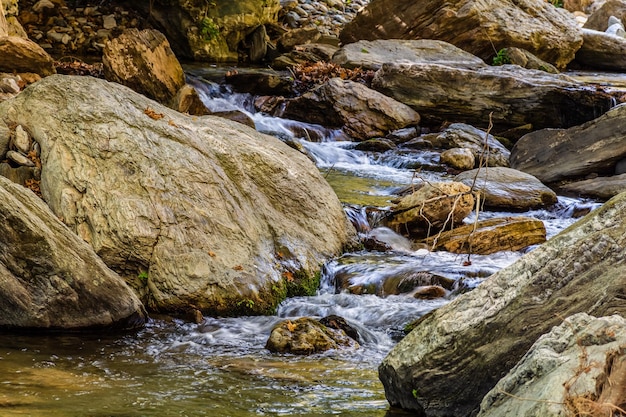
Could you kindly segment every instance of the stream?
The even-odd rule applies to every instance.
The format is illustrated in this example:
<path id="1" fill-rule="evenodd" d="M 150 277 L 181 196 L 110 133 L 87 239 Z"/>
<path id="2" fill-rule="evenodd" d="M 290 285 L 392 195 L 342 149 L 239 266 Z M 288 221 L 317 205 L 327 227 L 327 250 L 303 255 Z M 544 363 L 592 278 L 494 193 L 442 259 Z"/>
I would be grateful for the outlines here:
<path id="1" fill-rule="evenodd" d="M 445 304 L 459 292 L 475 287 L 485 278 L 519 258 L 524 252 L 502 252 L 487 256 L 471 255 L 471 265 L 463 265 L 468 256 L 412 249 L 407 240 L 388 229 L 375 227 L 376 211 L 365 207 L 387 207 L 394 192 L 416 180 L 415 166 L 434 167 L 438 165 L 438 153 L 433 151 L 390 152 L 379 154 L 357 151 L 340 131 L 266 116 L 252 111 L 252 96 L 232 93 L 211 80 L 215 75 L 208 70 L 189 71 L 189 81 L 198 89 L 203 100 L 211 110 L 241 109 L 253 119 L 258 130 L 286 140 L 299 142 L 313 159 L 345 205 L 346 215 L 365 233 L 370 233 L 394 248 L 392 252 L 355 252 L 327 262 L 323 270 L 321 286 L 316 296 L 286 299 L 274 317 L 206 318 L 200 325 L 163 317 L 153 318 L 145 328 L 133 334 L 99 336 L 87 335 L 0 335 L 0 415 L 21 416 L 313 416 L 328 415 L 381 417 L 403 415 L 390 410 L 377 375 L 377 366 L 398 340 L 406 324 Z M 272 327 L 282 319 L 306 316 L 324 317 L 331 314 L 342 316 L 358 330 L 362 343 L 359 349 L 332 351 L 307 357 L 271 354 L 264 346 Z M 356 295 L 336 292 L 335 285 L 336 276 L 348 274 L 353 284 L 368 286 L 408 271 L 429 271 L 457 280 L 458 288 L 442 299 L 420 300 L 407 296 Z M 553 208 L 523 213 L 481 213 L 480 217 L 525 215 L 543 219 L 550 237 L 576 221 L 575 213 L 597 207 L 595 202 L 559 196 L 559 201 Z M 446 173 L 421 169 L 419 179 L 450 180 Z"/>

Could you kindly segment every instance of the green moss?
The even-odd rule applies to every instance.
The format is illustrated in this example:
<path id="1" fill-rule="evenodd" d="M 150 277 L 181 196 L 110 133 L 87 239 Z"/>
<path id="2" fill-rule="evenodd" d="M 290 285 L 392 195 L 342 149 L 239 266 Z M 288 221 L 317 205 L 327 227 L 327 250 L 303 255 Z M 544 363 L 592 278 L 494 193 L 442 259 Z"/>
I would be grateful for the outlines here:
<path id="1" fill-rule="evenodd" d="M 315 295 L 319 287 L 321 279 L 321 272 L 319 271 L 312 275 L 308 275 L 305 271 L 300 270 L 293 274 L 293 280 L 287 280 L 287 297 L 306 296 L 311 296 Z"/>

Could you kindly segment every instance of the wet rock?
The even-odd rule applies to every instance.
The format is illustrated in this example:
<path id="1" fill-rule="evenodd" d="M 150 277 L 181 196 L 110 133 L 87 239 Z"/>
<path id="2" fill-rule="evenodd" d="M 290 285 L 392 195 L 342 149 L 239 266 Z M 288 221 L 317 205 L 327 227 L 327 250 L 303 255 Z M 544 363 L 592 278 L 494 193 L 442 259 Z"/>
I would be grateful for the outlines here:
<path id="1" fill-rule="evenodd" d="M 440 158 L 440 162 L 448 165 L 456 169 L 464 171 L 473 169 L 475 165 L 475 156 L 471 149 L 467 148 L 453 148 L 445 151 L 441 153 Z"/>
<path id="2" fill-rule="evenodd" d="M 626 117 L 626 105 L 619 105 L 598 118 L 587 123 L 564 130 L 556 129 L 545 129 L 529 133 L 521 138 L 515 145 L 511 153 L 510 162 L 512 168 L 531 174 L 544 183 L 548 183 L 570 178 L 580 178 L 592 173 L 604 173 L 613 174 L 616 163 L 626 157 L 626 141 L 622 140 L 626 132 L 626 126 L 623 122 Z"/>
<path id="3" fill-rule="evenodd" d="M 448 182 L 444 183 L 428 183 L 418 190 L 409 195 L 402 198 L 399 203 L 392 207 L 390 216 L 387 222 L 390 227 L 402 235 L 417 236 L 429 231 L 435 233 L 444 226 L 450 227 L 461 222 L 473 210 L 474 199 L 470 192 L 470 187 L 458 182 Z"/>
<path id="4" fill-rule="evenodd" d="M 467 224 L 442 233 L 426 241 L 433 249 L 444 250 L 454 253 L 466 253 L 486 255 L 502 251 L 517 251 L 536 244 L 543 244 L 546 240 L 546 230 L 542 221 L 535 219 L 523 217 L 508 217 L 506 218 L 497 218 L 480 221 L 475 224 Z"/>
<path id="5" fill-rule="evenodd" d="M 581 196 L 603 200 L 607 200 L 623 192 L 626 192 L 626 173 L 609 177 L 598 177 L 590 179 L 573 182 L 559 186 L 559 189 L 564 192 Z"/>
<path id="6" fill-rule="evenodd" d="M 606 33 L 587 29 L 583 29 L 583 34 L 584 42 L 582 46 L 576 53 L 576 62 L 588 68 L 602 69 L 616 71 L 626 70 L 626 59 L 624 56 L 626 53 L 626 38 L 620 37 Z"/>
<path id="7" fill-rule="evenodd" d="M 378 70 L 386 63 L 398 62 L 419 64 L 434 63 L 461 68 L 475 69 L 487 66 L 483 60 L 446 42 L 428 39 L 409 40 L 395 39 L 380 39 L 371 41 L 362 40 L 342 46 L 332 57 L 332 62 L 347 68 L 358 68 Z"/>
<path id="8" fill-rule="evenodd" d="M 338 78 L 332 78 L 327 82 L 315 89 L 297 98 L 287 102 L 282 116 L 312 123 L 317 123 L 326 126 L 342 127 L 346 133 L 357 140 L 362 140 L 385 136 L 388 132 L 411 125 L 417 125 L 420 119 L 419 114 L 410 108 L 359 83 Z"/>
<path id="9" fill-rule="evenodd" d="M 179 89 L 185 85 L 184 73 L 165 36 L 156 30 L 145 30 L 129 29 L 117 38 L 107 43 L 103 53 L 103 70 L 106 79 L 126 86 L 137 92 L 164 104 L 168 104 L 176 95 Z"/>
<path id="10" fill-rule="evenodd" d="M 342 317 L 335 315 L 331 315 L 323 318 L 319 320 L 320 323 L 329 328 L 341 330 L 349 337 L 358 342 L 361 342 L 357 329 L 352 326 Z"/>
<path id="11" fill-rule="evenodd" d="M 52 75 L 56 72 L 53 65 L 53 59 L 37 44 L 27 39 L 13 36 L 7 36 L 5 37 L 0 37 L 0 55 L 2 58 L 0 61 L 0 72 L 32 72 L 44 76 Z"/>
<path id="12" fill-rule="evenodd" d="M 174 314 L 178 311 L 188 311 L 190 306 L 210 315 L 271 313 L 284 296 L 288 280 L 287 271 L 303 287 L 315 281 L 319 265 L 338 253 L 354 233 L 334 192 L 311 161 L 278 140 L 236 123 L 212 116 L 190 117 L 163 106 L 120 85 L 89 77 L 57 76 L 43 78 L 11 100 L 0 103 L 0 116 L 10 125 L 22 125 L 40 145 L 45 159 L 41 179 L 41 190 L 53 212 L 96 251 L 110 268 L 120 273 L 147 302 L 151 309 Z"/>
<path id="13" fill-rule="evenodd" d="M 445 290 L 452 290 L 455 285 L 455 280 L 448 278 L 426 271 L 407 271 L 404 274 L 387 277 L 383 282 L 378 294 L 382 296 L 405 294 L 414 294 L 421 288 L 439 287 Z M 424 290 L 421 295 L 426 295 L 428 291 Z"/>
<path id="14" fill-rule="evenodd" d="M 430 300 L 445 297 L 448 293 L 444 287 L 434 285 L 432 286 L 427 286 L 418 288 L 415 292 L 413 296 L 415 299 Z"/>
<path id="15" fill-rule="evenodd" d="M 134 328 L 142 326 L 147 317 L 138 299 L 120 277 L 105 266 L 86 243 L 61 223 L 45 204 L 29 190 L 0 177 L 0 268 L 3 278 L 0 284 L 0 328 L 11 329 L 70 330 L 113 327 L 124 328 Z"/>
<path id="16" fill-rule="evenodd" d="M 343 330 L 330 328 L 324 325 L 317 320 L 310 318 L 302 318 L 295 320 L 286 320 L 276 325 L 272 330 L 265 347 L 269 350 L 274 353 L 310 354 L 340 348 L 351 348 L 358 347 L 358 343 L 346 335 Z"/>
<path id="17" fill-rule="evenodd" d="M 563 317 L 583 312 L 599 317 L 609 314 L 626 315 L 626 306 L 623 302 L 625 268 L 623 260 L 626 241 L 626 223 L 623 214 L 626 209 L 626 194 L 622 193 L 566 230 L 527 254 L 510 266 L 497 272 L 471 291 L 461 295 L 450 303 L 423 317 L 414 328 L 386 357 L 378 370 L 390 405 L 428 415 L 444 415 L 465 416 L 477 411 L 481 399 L 522 357 L 539 337 L 561 323 Z"/>
<path id="18" fill-rule="evenodd" d="M 476 162 L 484 160 L 488 166 L 496 167 L 501 166 L 507 167 L 509 163 L 510 152 L 494 137 L 484 131 L 467 124 L 459 123 L 453 123 L 441 132 L 422 136 L 422 139 L 428 141 L 433 147 L 446 149 L 459 148 L 471 149 Z"/>
<path id="19" fill-rule="evenodd" d="M 181 88 L 179 89 L 170 106 L 174 109 L 182 113 L 199 116 L 211 114 L 211 112 L 202 101 L 196 89 L 192 85 L 186 84 Z"/>
<path id="20" fill-rule="evenodd" d="M 557 200 L 556 193 L 544 185 L 536 178 L 529 174 L 506 167 L 493 167 L 491 168 L 482 168 L 464 172 L 456 176 L 454 180 L 470 186 L 474 185 L 474 189 L 480 192 L 482 201 L 487 208 L 498 209 L 527 210 L 545 207 L 555 204 Z"/>
<path id="21" fill-rule="evenodd" d="M 273 70 L 257 69 L 241 69 L 236 71 L 232 71 L 226 74 L 225 78 L 225 82 L 233 87 L 233 90 L 237 92 L 250 93 L 254 95 L 269 96 L 293 96 L 295 93 L 293 79 L 289 73 L 285 72 L 278 72 Z"/>
<path id="22" fill-rule="evenodd" d="M 547 2 L 500 0 L 491 0 L 479 3 L 468 0 L 458 1 L 451 3 L 441 0 L 431 1 L 426 4 L 416 2 L 409 4 L 402 0 L 373 0 L 353 21 L 346 25 L 340 35 L 342 43 L 347 44 L 361 40 L 388 39 L 413 39 L 422 38 L 444 40 L 481 58 L 490 61 L 496 50 L 513 46 L 525 49 L 559 68 L 564 68 L 574 57 L 576 51 L 582 43 L 582 37 L 576 21 L 572 15 L 556 8 Z"/>
<path id="23" fill-rule="evenodd" d="M 579 415 L 613 415 L 617 407 L 624 409 L 626 402 L 623 394 L 626 371 L 626 321 L 621 315 L 615 315 L 596 318 L 583 313 L 578 313 L 567 318 L 561 324 L 539 338 L 516 366 L 483 398 L 480 407 L 479 417 L 502 417 L 516 415 L 551 417 L 559 417 L 570 414 Z M 533 399 L 528 401 L 521 399 Z"/>
<path id="24" fill-rule="evenodd" d="M 478 126 L 487 126 L 491 117 L 495 131 L 531 124 L 537 129 L 549 127 L 570 127 L 593 119 L 613 106 L 612 96 L 600 89 L 592 89 L 561 74 L 550 74 L 543 71 L 529 70 L 513 65 L 481 68 L 474 70 L 432 63 L 422 64 L 387 63 L 376 73 L 372 82 L 372 88 L 411 107 L 420 113 L 424 126 L 438 126 L 449 121 L 456 121 Z M 442 102 L 441 91 L 446 91 L 446 100 Z"/>
<path id="25" fill-rule="evenodd" d="M 356 150 L 364 151 L 377 152 L 383 152 L 397 148 L 396 146 L 392 141 L 385 139 L 378 138 L 376 139 L 369 139 L 358 143 L 355 147 Z"/>

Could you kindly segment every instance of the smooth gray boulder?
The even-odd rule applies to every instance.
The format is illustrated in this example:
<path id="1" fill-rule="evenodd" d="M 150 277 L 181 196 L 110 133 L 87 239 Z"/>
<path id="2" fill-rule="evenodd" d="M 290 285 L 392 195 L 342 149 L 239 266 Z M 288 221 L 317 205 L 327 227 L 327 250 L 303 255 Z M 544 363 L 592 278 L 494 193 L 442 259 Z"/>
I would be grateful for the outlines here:
<path id="1" fill-rule="evenodd" d="M 613 174 L 617 163 L 626 157 L 626 141 L 624 137 L 626 133 L 626 105 L 623 104 L 613 108 L 603 115 L 587 123 L 564 130 L 554 129 L 545 129 L 529 133 L 518 140 L 512 150 L 510 158 L 510 163 L 512 168 L 531 174 L 544 183 L 549 183 L 571 178 L 580 178 L 592 173 L 603 174 Z"/>
<path id="2" fill-rule="evenodd" d="M 580 415 L 613 416 L 617 406 L 624 409 L 626 402 L 623 394 L 626 365 L 626 319 L 618 315 L 596 318 L 582 312 L 569 317 L 538 339 L 520 361 L 483 399 L 478 417 L 498 417 L 521 416 L 562 417 L 570 415 Z"/>
<path id="3" fill-rule="evenodd" d="M 414 329 L 392 350 L 379 367 L 379 373 L 389 404 L 429 416 L 467 416 L 477 411 L 482 398 L 522 357 L 539 337 L 561 322 L 563 318 L 582 311 L 597 316 L 626 314 L 626 265 L 624 248 L 626 244 L 626 220 L 623 215 L 626 208 L 626 193 L 622 193 L 508 267 L 491 276 L 471 292 L 463 294 L 447 305 L 421 318 Z"/>
<path id="4" fill-rule="evenodd" d="M 535 129 L 551 127 L 571 127 L 591 120 L 610 109 L 614 101 L 608 93 L 600 89 L 590 88 L 562 74 L 552 74 L 537 70 L 529 70 L 513 65 L 469 69 L 434 63 L 416 64 L 393 63 L 384 65 L 376 73 L 371 87 L 409 106 L 420 113 L 424 124 L 437 126 L 451 121 L 461 122 L 480 127 L 487 127 L 491 118 L 495 132 L 529 124 Z"/>
<path id="5" fill-rule="evenodd" d="M 91 247 L 60 222 L 41 199 L 29 190 L 0 176 L 0 328 L 14 330 L 78 330 L 92 328 L 111 328 L 130 329 L 141 327 L 147 318 L 142 304 L 122 278 L 112 271 L 100 260 Z"/>
<path id="6" fill-rule="evenodd" d="M 207 314 L 221 315 L 271 313 L 291 289 L 306 288 L 315 292 L 316 275 L 323 261 L 340 252 L 353 233 L 336 195 L 311 161 L 276 138 L 261 134 L 246 126 L 214 116 L 195 117 L 184 115 L 161 105 L 120 85 L 89 77 L 51 76 L 33 85 L 11 100 L 0 104 L 0 116 L 9 126 L 20 124 L 41 146 L 41 192 L 54 213 L 95 249 L 109 267 L 122 275 L 142 297 L 149 309 L 173 313 L 195 309 Z"/>
<path id="7" fill-rule="evenodd" d="M 549 206 L 557 202 L 557 194 L 542 183 L 536 178 L 529 174 L 506 167 L 483 167 L 483 168 L 466 171 L 456 176 L 453 180 L 469 186 L 473 185 L 475 190 L 481 193 L 482 203 L 489 208 L 520 210 L 527 210 Z"/>
<path id="8" fill-rule="evenodd" d="M 362 40 L 344 45 L 333 55 L 332 62 L 347 68 L 357 68 L 378 70 L 386 63 L 435 63 L 444 64 L 460 68 L 469 68 L 474 69 L 487 66 L 483 60 L 448 43 L 443 41 L 427 39 L 379 39 L 370 41 Z"/>

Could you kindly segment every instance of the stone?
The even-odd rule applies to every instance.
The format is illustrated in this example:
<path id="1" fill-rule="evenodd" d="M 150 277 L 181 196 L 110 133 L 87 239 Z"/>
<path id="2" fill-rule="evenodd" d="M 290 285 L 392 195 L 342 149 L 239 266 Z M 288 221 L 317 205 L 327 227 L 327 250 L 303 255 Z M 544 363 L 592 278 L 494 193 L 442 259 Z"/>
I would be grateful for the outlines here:
<path id="1" fill-rule="evenodd" d="M 490 209 L 519 210 L 523 211 L 551 206 L 557 202 L 557 194 L 542 183 L 534 176 L 514 169 L 503 167 L 485 167 L 464 172 L 456 176 L 453 180 L 469 186 L 473 185 L 475 190 L 481 193 L 481 204 Z"/>
<path id="2" fill-rule="evenodd" d="M 288 72 L 279 72 L 269 69 L 251 69 L 241 68 L 241 69 L 227 73 L 225 77 L 225 82 L 233 87 L 233 90 L 237 92 L 248 93 L 255 95 L 292 96 L 295 94 L 293 81 L 293 77 Z"/>
<path id="3" fill-rule="evenodd" d="M 626 17 L 626 3 L 622 0 L 607 0 L 596 10 L 591 13 L 583 26 L 584 29 L 589 29 L 602 32 L 606 31 L 609 27 L 608 23 L 611 16 L 616 16 L 621 18 L 624 24 L 623 17 Z"/>
<path id="4" fill-rule="evenodd" d="M 390 215 L 387 221 L 389 227 L 402 235 L 417 236 L 425 232 L 435 233 L 444 227 L 459 224 L 473 210 L 474 200 L 469 187 L 461 183 L 451 182 L 440 183 L 428 183 L 413 193 L 402 198 L 396 205 L 392 206 Z"/>
<path id="5" fill-rule="evenodd" d="M 486 165 L 495 167 L 500 166 L 507 167 L 509 163 L 510 152 L 501 142 L 492 135 L 482 130 L 467 124 L 461 123 L 453 123 L 438 133 L 424 135 L 420 138 L 429 142 L 433 147 L 447 149 L 458 148 L 462 148 L 471 150 L 476 162 L 482 161 L 486 162 Z"/>
<path id="6" fill-rule="evenodd" d="M 24 154 L 28 154 L 31 148 L 31 140 L 28 134 L 20 124 L 15 129 L 13 144 L 16 150 Z"/>
<path id="7" fill-rule="evenodd" d="M 313 27 L 306 27 L 304 28 L 296 29 L 289 31 L 282 35 L 278 42 L 280 48 L 285 51 L 289 51 L 298 45 L 303 45 L 309 43 L 315 43 L 321 38 L 321 34 L 317 28 Z"/>
<path id="8" fill-rule="evenodd" d="M 382 138 L 375 138 L 373 139 L 369 139 L 358 143 L 355 147 L 356 150 L 372 152 L 383 152 L 395 149 L 396 145 L 390 140 Z"/>
<path id="9" fill-rule="evenodd" d="M 454 168 L 462 171 L 474 169 L 476 159 L 471 149 L 465 148 L 453 148 L 445 151 L 441 153 L 440 158 L 440 163 L 446 164 Z"/>
<path id="10" fill-rule="evenodd" d="M 582 312 L 599 317 L 609 314 L 626 315 L 626 305 L 622 301 L 626 287 L 626 266 L 623 249 L 626 244 L 626 222 L 623 214 L 626 209 L 626 194 L 622 193 L 545 243 L 525 255 L 510 266 L 495 273 L 470 292 L 464 293 L 448 304 L 421 318 L 412 331 L 396 345 L 378 368 L 389 404 L 424 415 L 442 416 L 446 415 L 465 416 L 477 412 L 481 399 L 523 356 L 537 339 L 568 316 Z"/>
<path id="11" fill-rule="evenodd" d="M 170 107 L 182 113 L 185 113 L 191 115 L 199 116 L 211 114 L 211 112 L 202 101 L 196 89 L 192 85 L 186 84 L 181 88 L 180 88 L 173 100 Z"/>
<path id="12" fill-rule="evenodd" d="M 13 94 L 17 94 L 21 90 L 17 82 L 14 78 L 1 78 L 0 81 L 0 92 L 5 93 Z"/>
<path id="13" fill-rule="evenodd" d="M 2 162 L 0 165 L 0 175 L 8 179 L 13 182 L 22 186 L 26 186 L 28 180 L 39 180 L 40 174 L 40 169 L 34 167 L 20 166 L 16 167 L 12 167 L 10 163 Z"/>
<path id="14" fill-rule="evenodd" d="M 33 167 L 35 166 L 34 162 L 32 161 L 22 153 L 14 151 L 8 151 L 6 154 L 6 158 L 11 161 L 20 166 Z"/>
<path id="15" fill-rule="evenodd" d="M 2 119 L 0 119 L 0 158 L 5 158 L 6 153 L 9 149 L 9 145 L 11 140 L 11 131 L 6 125 Z"/>
<path id="16" fill-rule="evenodd" d="M 88 245 L 59 221 L 46 205 L 31 191 L 0 176 L 0 328 L 14 330 L 20 329 L 41 331 L 76 330 L 91 328 L 97 329 L 110 328 L 133 329 L 143 325 L 147 317 L 139 300 L 119 276 L 105 266 Z"/>
<path id="17" fill-rule="evenodd" d="M 43 13 L 51 10 L 55 8 L 55 6 L 53 2 L 49 0 L 39 0 L 32 6 L 32 10 L 36 13 Z"/>
<path id="18" fill-rule="evenodd" d="M 273 353 L 312 354 L 342 347 L 347 348 L 354 348 L 358 347 L 358 343 L 347 336 L 343 330 L 332 329 L 322 324 L 317 320 L 305 317 L 294 320 L 286 320 L 277 324 L 272 330 L 265 347 Z"/>
<path id="19" fill-rule="evenodd" d="M 186 85 L 183 70 L 178 60 L 171 49 L 169 43 L 163 34 L 155 30 L 147 30 L 127 29 L 123 34 L 107 43 L 103 52 L 103 71 L 106 79 L 129 87 L 137 92 L 162 103 L 169 103 L 176 95 L 179 89 Z"/>
<path id="20" fill-rule="evenodd" d="M 332 57 L 332 62 L 347 68 L 357 68 L 377 70 L 381 68 L 383 64 L 400 62 L 418 64 L 433 63 L 461 68 L 475 69 L 487 66 L 483 60 L 448 43 L 443 41 L 427 39 L 408 40 L 398 39 L 379 39 L 371 41 L 362 40 L 342 46 Z"/>
<path id="21" fill-rule="evenodd" d="M 580 178 L 593 173 L 604 173 L 613 174 L 616 163 L 626 157 L 626 141 L 622 140 L 626 132 L 626 127 L 623 122 L 626 117 L 626 105 L 620 105 L 613 108 L 603 115 L 587 123 L 564 130 L 558 129 L 546 129 L 535 131 L 523 136 L 515 145 L 512 150 L 510 160 L 512 168 L 531 174 L 544 183 L 550 183 L 566 179 Z"/>
<path id="22" fill-rule="evenodd" d="M 613 415 L 617 407 L 624 409 L 626 402 L 624 395 L 624 376 L 626 372 L 626 321 L 621 315 L 615 315 L 596 318 L 584 313 L 577 313 L 567 318 L 538 339 L 520 361 L 482 400 L 478 417 L 532 416 L 555 417 L 570 415 Z"/>
<path id="23" fill-rule="evenodd" d="M 529 69 L 539 70 L 555 74 L 559 73 L 558 69 L 551 64 L 540 59 L 530 52 L 520 48 L 513 47 L 509 47 L 503 49 L 511 64 L 518 65 L 524 68 Z"/>
<path id="24" fill-rule="evenodd" d="M 495 218 L 479 221 L 474 224 L 467 224 L 442 233 L 433 238 L 426 241 L 429 246 L 436 250 L 445 250 L 452 253 L 488 255 L 502 251 L 518 251 L 533 245 L 545 243 L 546 239 L 546 228 L 541 220 L 524 217 L 507 217 L 505 218 Z"/>
<path id="25" fill-rule="evenodd" d="M 563 192 L 605 201 L 623 192 L 626 192 L 626 173 L 609 177 L 600 177 L 572 182 L 562 185 L 558 188 Z"/>
<path id="26" fill-rule="evenodd" d="M 461 0 L 449 1 L 439 0 L 431 1 L 426 4 L 419 2 L 408 3 L 403 0 L 372 0 L 363 11 L 344 27 L 340 35 L 342 43 L 347 44 L 361 40 L 388 39 L 434 39 L 446 41 L 479 57 L 486 61 L 490 61 L 496 51 L 506 47 L 518 47 L 527 50 L 558 68 L 564 68 L 574 57 L 576 51 L 582 43 L 582 37 L 576 21 L 571 14 L 553 6 L 548 2 L 528 0 L 515 1 L 511 0 L 488 0 L 477 2 L 470 0 Z"/>
<path id="27" fill-rule="evenodd" d="M 56 73 L 53 59 L 38 45 L 34 42 L 20 37 L 10 36 L 5 37 L 0 37 L 0 56 L 2 56 L 2 60 L 0 60 L 0 72 L 30 72 L 38 74 L 42 76 L 47 76 Z"/>
<path id="28" fill-rule="evenodd" d="M 338 78 L 333 78 L 315 89 L 287 102 L 282 115 L 284 117 L 331 127 L 342 127 L 347 134 L 357 140 L 364 140 L 384 136 L 391 131 L 405 127 L 419 124 L 420 118 L 419 114 L 407 106 L 381 94 L 359 83 Z"/>
<path id="29" fill-rule="evenodd" d="M 626 39 L 621 37 L 602 32 L 587 29 L 583 29 L 584 44 L 577 52 L 575 61 L 585 67 L 605 70 L 618 71 L 626 70 L 626 58 L 623 57 L 626 52 Z"/>
<path id="30" fill-rule="evenodd" d="M 103 28 L 107 30 L 113 29 L 113 28 L 117 27 L 117 23 L 115 18 L 115 14 L 111 14 L 109 15 L 103 16 Z"/>
<path id="31" fill-rule="evenodd" d="M 385 64 L 376 72 L 372 84 L 372 88 L 409 106 L 420 113 L 424 126 L 439 126 L 450 121 L 461 122 L 480 127 L 489 125 L 490 115 L 494 126 L 494 132 L 530 124 L 536 129 L 551 127 L 571 127 L 591 120 L 611 108 L 614 99 L 602 89 L 593 89 L 562 74 L 550 74 L 543 71 L 529 70 L 513 65 L 479 68 L 475 70 L 456 68 L 451 66 L 435 64 L 395 64 Z M 443 91 L 446 99 L 442 100 Z"/>
<path id="32" fill-rule="evenodd" d="M 269 38 L 264 25 L 259 25 L 246 39 L 246 43 L 243 45 L 249 45 L 249 57 L 248 55 L 249 62 L 257 64 L 261 62 L 265 57 L 267 53 L 268 47 L 267 43 Z"/>
<path id="33" fill-rule="evenodd" d="M 196 309 L 207 315 L 223 315 L 271 313 L 286 294 L 287 276 L 294 276 L 294 286 L 313 287 L 321 264 L 341 251 L 344 245 L 354 238 L 354 233 L 334 192 L 311 161 L 276 138 L 261 134 L 243 125 L 212 116 L 190 117 L 161 105 L 121 85 L 90 77 L 56 75 L 44 78 L 11 100 L 0 103 L 0 116 L 8 125 L 21 124 L 40 145 L 42 158 L 41 193 L 51 209 L 81 238 L 90 244 L 107 265 L 130 283 L 149 309 L 172 314 Z"/>
<path id="34" fill-rule="evenodd" d="M 4 37 L 9 35 L 8 23 L 7 22 L 5 15 L 4 6 L 0 5 L 0 37 Z"/>

